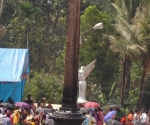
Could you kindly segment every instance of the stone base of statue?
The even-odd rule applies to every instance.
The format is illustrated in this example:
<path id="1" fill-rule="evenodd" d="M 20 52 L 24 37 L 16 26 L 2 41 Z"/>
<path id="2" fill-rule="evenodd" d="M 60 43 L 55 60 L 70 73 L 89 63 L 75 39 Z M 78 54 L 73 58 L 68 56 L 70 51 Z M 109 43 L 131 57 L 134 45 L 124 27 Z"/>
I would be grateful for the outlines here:
<path id="1" fill-rule="evenodd" d="M 85 118 L 85 116 L 83 116 L 83 114 L 79 111 L 78 110 L 74 111 L 69 111 L 61 109 L 59 110 L 61 111 L 55 111 L 57 112 L 53 113 L 52 118 L 54 121 L 54 125 L 82 125 L 82 123 Z"/>
<path id="2" fill-rule="evenodd" d="M 82 104 L 88 102 L 85 98 L 86 88 L 86 81 L 79 81 L 79 96 L 77 100 L 78 105 L 79 104 Z"/>
<path id="3" fill-rule="evenodd" d="M 78 104 L 84 104 L 88 102 L 89 102 L 89 101 L 81 99 L 82 98 L 78 98 L 77 103 Z"/>

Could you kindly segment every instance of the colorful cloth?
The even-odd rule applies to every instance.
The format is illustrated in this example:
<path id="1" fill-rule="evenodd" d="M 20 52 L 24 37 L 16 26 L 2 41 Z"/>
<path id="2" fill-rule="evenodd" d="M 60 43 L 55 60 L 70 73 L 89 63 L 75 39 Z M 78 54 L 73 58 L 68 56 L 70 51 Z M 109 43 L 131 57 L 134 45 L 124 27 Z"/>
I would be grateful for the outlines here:
<path id="1" fill-rule="evenodd" d="M 130 113 L 127 117 L 128 122 L 131 122 L 133 119 L 133 114 Z"/>

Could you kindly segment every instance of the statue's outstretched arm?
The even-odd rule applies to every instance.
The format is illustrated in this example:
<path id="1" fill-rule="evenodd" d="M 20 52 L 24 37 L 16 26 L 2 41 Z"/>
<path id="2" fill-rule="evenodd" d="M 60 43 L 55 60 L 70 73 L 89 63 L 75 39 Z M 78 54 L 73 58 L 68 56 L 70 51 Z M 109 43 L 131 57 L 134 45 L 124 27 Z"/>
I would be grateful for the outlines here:
<path id="1" fill-rule="evenodd" d="M 84 68 L 84 74 L 85 78 L 88 77 L 91 72 L 95 66 L 96 59 L 94 60 Z"/>

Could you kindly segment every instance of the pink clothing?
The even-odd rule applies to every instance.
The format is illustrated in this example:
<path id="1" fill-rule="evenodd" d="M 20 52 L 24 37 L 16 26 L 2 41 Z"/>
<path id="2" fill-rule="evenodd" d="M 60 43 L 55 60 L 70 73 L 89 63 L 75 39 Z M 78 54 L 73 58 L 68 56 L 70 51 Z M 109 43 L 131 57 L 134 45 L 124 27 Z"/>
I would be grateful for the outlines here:
<path id="1" fill-rule="evenodd" d="M 98 121 L 97 119 L 97 124 L 95 125 L 103 125 L 104 116 L 103 115 L 102 111 L 98 111 L 97 113 L 98 113 L 100 118 L 99 119 Z"/>
<path id="2" fill-rule="evenodd" d="M 13 124 L 13 118 L 11 116 L 9 117 L 11 124 Z"/>

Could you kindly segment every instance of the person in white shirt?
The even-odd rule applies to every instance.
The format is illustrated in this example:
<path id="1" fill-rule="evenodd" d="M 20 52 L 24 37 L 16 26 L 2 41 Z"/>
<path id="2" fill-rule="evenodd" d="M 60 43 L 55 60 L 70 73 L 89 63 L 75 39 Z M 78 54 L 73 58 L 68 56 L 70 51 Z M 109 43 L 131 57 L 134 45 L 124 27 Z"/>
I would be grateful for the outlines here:
<path id="1" fill-rule="evenodd" d="M 0 125 L 2 125 L 4 118 L 3 114 L 2 113 L 0 109 Z"/>
<path id="2" fill-rule="evenodd" d="M 148 125 L 150 124 L 149 122 L 149 118 L 148 115 L 149 111 L 148 110 L 144 113 L 141 114 L 143 115 L 139 118 L 141 118 L 141 122 Z"/>
<path id="3" fill-rule="evenodd" d="M 96 125 L 96 121 L 94 117 L 92 117 L 94 116 L 89 114 L 91 113 L 87 112 L 86 116 L 88 119 L 88 125 L 92 125 L 90 124 L 95 125 Z"/>
<path id="4" fill-rule="evenodd" d="M 136 110 L 134 115 L 133 118 L 134 120 L 139 121 L 140 121 L 140 110 Z"/>
<path id="5" fill-rule="evenodd" d="M 143 117 L 145 115 L 145 111 L 144 107 L 141 111 L 140 117 L 140 121 L 142 121 Z"/>

